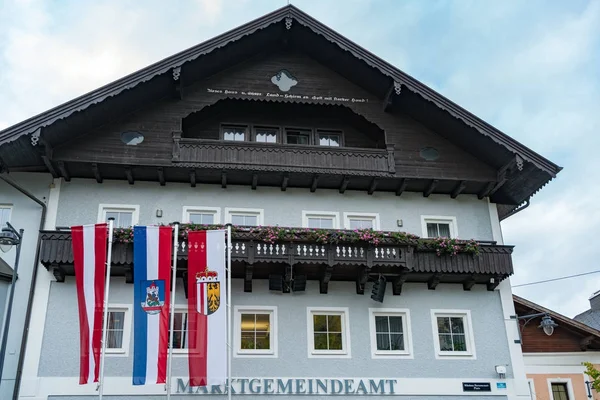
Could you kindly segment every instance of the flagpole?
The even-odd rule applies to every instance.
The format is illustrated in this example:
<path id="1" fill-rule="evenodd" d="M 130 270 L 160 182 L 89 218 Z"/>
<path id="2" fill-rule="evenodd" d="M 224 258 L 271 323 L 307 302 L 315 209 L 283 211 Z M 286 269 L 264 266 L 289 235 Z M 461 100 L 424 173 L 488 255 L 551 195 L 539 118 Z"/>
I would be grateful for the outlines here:
<path id="1" fill-rule="evenodd" d="M 107 341 L 108 310 L 108 301 L 110 281 L 110 276 L 112 260 L 112 250 L 114 227 L 114 218 L 109 218 L 109 233 L 108 242 L 107 259 L 106 278 L 103 311 L 102 345 L 100 361 L 100 375 L 98 387 L 99 393 L 99 400 L 102 400 L 103 396 L 104 366 Z"/>
<path id="2" fill-rule="evenodd" d="M 167 361 L 168 363 L 167 372 L 167 379 L 165 387 L 167 392 L 167 399 L 170 400 L 171 391 L 172 369 L 173 340 L 174 334 L 175 297 L 176 289 L 177 260 L 178 244 L 179 222 L 174 222 L 174 236 L 173 259 L 172 270 L 173 272 L 171 286 L 170 313 L 170 326 L 169 353 Z M 183 285 L 187 284 L 185 281 Z"/>
<path id="3" fill-rule="evenodd" d="M 228 400 L 231 400 L 232 394 L 231 385 L 232 387 L 232 345 L 233 347 L 232 338 L 232 325 L 231 294 L 232 290 L 231 286 L 232 280 L 231 257 L 231 230 L 232 224 L 228 222 L 227 227 L 227 334 L 228 348 L 227 346 L 228 354 L 228 373 L 227 388 Z"/>

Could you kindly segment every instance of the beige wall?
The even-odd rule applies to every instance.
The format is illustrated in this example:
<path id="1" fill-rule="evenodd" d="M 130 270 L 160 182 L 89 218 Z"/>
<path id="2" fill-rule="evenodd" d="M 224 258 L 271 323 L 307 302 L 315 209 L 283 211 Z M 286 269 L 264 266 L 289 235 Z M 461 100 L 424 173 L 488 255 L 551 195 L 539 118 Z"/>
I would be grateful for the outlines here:
<path id="1" fill-rule="evenodd" d="M 569 400 L 588 400 L 584 374 L 583 373 L 575 374 L 566 374 L 527 374 L 528 379 L 533 379 L 535 396 L 535 400 L 553 400 L 549 387 L 548 379 L 565 380 L 570 380 L 570 386 L 568 383 L 569 391 Z M 600 396 L 595 391 L 591 391 L 595 400 L 600 400 Z"/>

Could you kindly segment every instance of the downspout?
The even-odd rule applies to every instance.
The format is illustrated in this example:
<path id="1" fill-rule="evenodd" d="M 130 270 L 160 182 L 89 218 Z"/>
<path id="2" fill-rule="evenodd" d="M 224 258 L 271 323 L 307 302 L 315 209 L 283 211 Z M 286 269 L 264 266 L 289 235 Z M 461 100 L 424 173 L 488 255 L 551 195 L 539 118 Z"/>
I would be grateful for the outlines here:
<path id="1" fill-rule="evenodd" d="M 32 272 L 24 326 L 20 349 L 17 371 L 15 381 L 15 385 L 13 391 L 13 400 L 17 400 L 20 388 L 20 383 L 24 359 L 24 355 L 28 336 L 29 326 L 31 315 L 31 307 L 33 299 L 38 267 L 41 245 L 41 231 L 43 230 L 46 218 L 47 207 L 45 203 L 37 198 L 30 192 L 23 188 L 3 174 L 0 174 L 0 179 L 8 184 L 35 202 L 42 207 L 42 212 L 40 222 L 40 226 L 38 230 L 38 237 L 36 250 Z"/>

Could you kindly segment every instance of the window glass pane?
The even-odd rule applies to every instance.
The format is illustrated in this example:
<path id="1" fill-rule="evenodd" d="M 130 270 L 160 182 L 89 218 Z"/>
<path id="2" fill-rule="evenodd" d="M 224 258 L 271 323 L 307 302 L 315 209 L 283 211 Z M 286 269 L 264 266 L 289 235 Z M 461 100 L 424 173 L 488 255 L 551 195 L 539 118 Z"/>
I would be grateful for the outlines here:
<path id="1" fill-rule="evenodd" d="M 393 333 L 403 333 L 402 318 L 401 316 L 390 316 L 389 319 L 390 330 L 389 331 Z"/>
<path id="2" fill-rule="evenodd" d="M 314 333 L 314 349 L 317 350 L 327 350 L 328 348 L 328 344 L 327 333 Z"/>
<path id="3" fill-rule="evenodd" d="M 123 335 L 124 325 L 125 311 L 109 311 L 108 316 L 107 341 L 107 349 L 118 349 L 122 348 L 123 344 Z"/>
<path id="4" fill-rule="evenodd" d="M 386 333 L 382 334 L 378 334 L 376 335 L 377 345 L 377 350 L 390 350 L 390 344 L 389 339 L 390 341 L 390 335 Z"/>
<path id="5" fill-rule="evenodd" d="M 325 315 L 313 315 L 314 329 L 315 332 L 326 332 L 327 330 L 327 316 Z"/>
<path id="6" fill-rule="evenodd" d="M 333 229 L 334 222 L 334 218 L 320 217 L 309 217 L 308 220 L 308 228 L 323 229 Z"/>
<path id="7" fill-rule="evenodd" d="M 552 395 L 554 400 L 569 400 L 568 392 L 566 383 L 551 383 L 552 391 Z"/>
<path id="8" fill-rule="evenodd" d="M 443 351 L 452 351 L 453 349 L 452 338 L 450 334 L 439 334 L 440 350 Z"/>
<path id="9" fill-rule="evenodd" d="M 446 317 L 437 317 L 438 331 L 440 333 L 450 333 L 450 318 Z"/>
<path id="10" fill-rule="evenodd" d="M 329 332 L 340 332 L 342 331 L 341 322 L 341 316 L 339 315 L 330 315 L 328 316 L 327 317 L 327 327 Z"/>
<path id="11" fill-rule="evenodd" d="M 256 320 L 255 324 L 257 332 L 258 331 L 263 331 L 268 332 L 270 329 L 270 315 L 268 314 L 256 314 Z"/>
<path id="12" fill-rule="evenodd" d="M 329 346 L 329 350 L 343 350 L 342 339 L 342 333 L 329 333 L 328 336 L 329 341 L 328 342 Z"/>
<path id="13" fill-rule="evenodd" d="M 237 141 L 244 141 L 245 139 L 246 132 L 246 128 L 244 127 L 223 127 L 223 136 L 224 140 Z"/>
<path id="14" fill-rule="evenodd" d="M 231 220 L 233 225 L 246 226 L 257 226 L 258 224 L 258 216 L 256 215 L 231 214 Z"/>
<path id="15" fill-rule="evenodd" d="M 256 332 L 256 349 L 263 350 L 268 350 L 270 349 L 270 345 L 269 332 Z"/>
<path id="16" fill-rule="evenodd" d="M 340 136 L 336 134 L 320 134 L 319 137 L 319 145 L 324 146 L 330 146 L 339 147 L 340 145 Z"/>
<path id="17" fill-rule="evenodd" d="M 356 219 L 352 218 L 354 219 L 349 219 L 349 228 L 352 229 L 374 229 L 374 220 L 370 218 L 368 219 Z"/>
<path id="18" fill-rule="evenodd" d="M 254 331 L 255 329 L 255 314 L 242 314 L 241 317 L 241 330 L 244 331 Z"/>
<path id="19" fill-rule="evenodd" d="M 241 349 L 247 350 L 250 349 L 255 349 L 255 333 L 253 332 L 242 332 L 241 335 Z"/>
<path id="20" fill-rule="evenodd" d="M 193 212 L 195 213 L 190 213 L 189 216 L 190 223 L 197 224 L 207 224 L 209 225 L 214 224 L 214 214 L 212 213 L 197 213 Z"/>
<path id="21" fill-rule="evenodd" d="M 465 351 L 467 350 L 465 336 L 464 334 L 456 334 L 452 336 L 454 351 Z"/>
<path id="22" fill-rule="evenodd" d="M 244 225 L 245 220 L 243 215 L 233 215 L 232 214 L 231 219 L 233 225 Z"/>
<path id="23" fill-rule="evenodd" d="M 389 332 L 389 328 L 388 317 L 386 316 L 375 316 L 376 333 L 387 333 Z"/>
<path id="24" fill-rule="evenodd" d="M 277 130 L 275 129 L 261 128 L 257 128 L 256 131 L 256 142 L 276 143 L 277 141 Z"/>
<path id="25" fill-rule="evenodd" d="M 452 333 L 463 333 L 464 335 L 464 321 L 462 317 L 455 317 L 451 318 L 451 327 Z"/>
<path id="26" fill-rule="evenodd" d="M 450 238 L 450 225 L 445 223 L 439 223 L 441 224 L 437 224 L 440 238 L 441 237 Z"/>
<path id="27" fill-rule="evenodd" d="M 403 334 L 399 333 L 400 334 L 390 334 L 390 338 L 391 350 L 404 350 L 404 343 Z"/>
<path id="28" fill-rule="evenodd" d="M 286 142 L 289 144 L 293 144 L 308 145 L 309 143 L 309 137 L 310 137 L 308 132 L 298 131 L 289 130 L 287 131 L 286 132 Z"/>
<path id="29" fill-rule="evenodd" d="M 258 217 L 254 215 L 254 216 L 247 215 L 245 216 L 244 217 L 244 225 L 249 226 L 257 226 L 258 224 Z"/>
<path id="30" fill-rule="evenodd" d="M 187 312 L 176 312 L 174 316 L 173 337 L 173 349 L 183 349 L 187 348 Z"/>

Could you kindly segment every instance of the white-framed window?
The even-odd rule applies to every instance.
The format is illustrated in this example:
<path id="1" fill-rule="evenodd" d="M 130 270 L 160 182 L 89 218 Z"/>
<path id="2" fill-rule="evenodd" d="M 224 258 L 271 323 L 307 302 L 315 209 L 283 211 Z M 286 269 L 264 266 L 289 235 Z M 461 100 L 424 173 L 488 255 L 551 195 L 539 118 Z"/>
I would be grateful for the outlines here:
<path id="1" fill-rule="evenodd" d="M 410 311 L 407 309 L 385 308 L 369 308 L 369 321 L 372 357 L 375 358 L 413 358 L 411 330 L 410 323 Z"/>
<path id="2" fill-rule="evenodd" d="M 475 349 L 471 318 L 470 310 L 437 310 L 431 310 L 434 344 L 436 354 L 436 358 L 464 358 L 475 359 Z"/>
<path id="3" fill-rule="evenodd" d="M 550 400 L 574 400 L 575 398 L 573 390 L 572 382 L 570 378 L 547 378 L 549 392 L 550 396 Z"/>
<path id="4" fill-rule="evenodd" d="M 173 354 L 188 354 L 188 330 L 187 332 L 188 317 L 187 308 L 179 306 L 175 306 L 174 322 L 173 327 Z"/>
<path id="5" fill-rule="evenodd" d="M 129 350 L 129 345 L 131 330 L 132 309 L 131 305 L 121 304 L 110 304 L 108 307 L 108 318 L 107 331 L 106 354 L 115 355 L 128 356 Z"/>
<path id="6" fill-rule="evenodd" d="M 349 327 L 349 313 L 348 308 L 342 307 L 308 307 L 307 312 L 308 357 L 313 358 L 319 357 L 328 358 L 350 358 L 351 354 Z"/>
<path id="7" fill-rule="evenodd" d="M 310 211 L 302 210 L 302 226 L 306 228 L 327 229 L 339 229 L 339 212 L 315 211 Z"/>
<path id="8" fill-rule="evenodd" d="M 210 207 L 203 207 L 183 206 L 183 217 L 182 219 L 184 223 L 188 223 L 208 225 L 219 224 L 221 223 L 220 212 L 220 208 Z"/>
<path id="9" fill-rule="evenodd" d="M 264 225 L 264 209 L 238 208 L 225 208 L 225 214 L 226 223 L 230 223 L 234 225 L 243 226 L 259 226 Z"/>
<path id="10" fill-rule="evenodd" d="M 275 358 L 278 356 L 277 333 L 277 307 L 257 306 L 237 306 L 234 308 L 235 316 L 234 328 L 235 336 L 235 357 L 260 357 Z"/>
<path id="11" fill-rule="evenodd" d="M 457 238 L 458 236 L 456 217 L 450 216 L 428 216 L 422 215 L 421 217 L 423 237 L 428 238 L 444 237 L 449 238 Z"/>
<path id="12" fill-rule="evenodd" d="M 367 229 L 380 230 L 380 221 L 378 213 L 363 213 L 343 212 L 344 220 L 344 228 L 353 230 L 356 229 Z"/>
<path id="13" fill-rule="evenodd" d="M 12 206 L 10 205 L 0 205 L 0 230 L 6 227 L 6 223 L 11 221 L 10 220 L 10 219 L 12 211 Z"/>
<path id="14" fill-rule="evenodd" d="M 114 228 L 129 228 L 139 223 L 139 205 L 109 204 L 99 204 L 98 223 L 107 222 L 109 218 L 114 218 Z"/>

